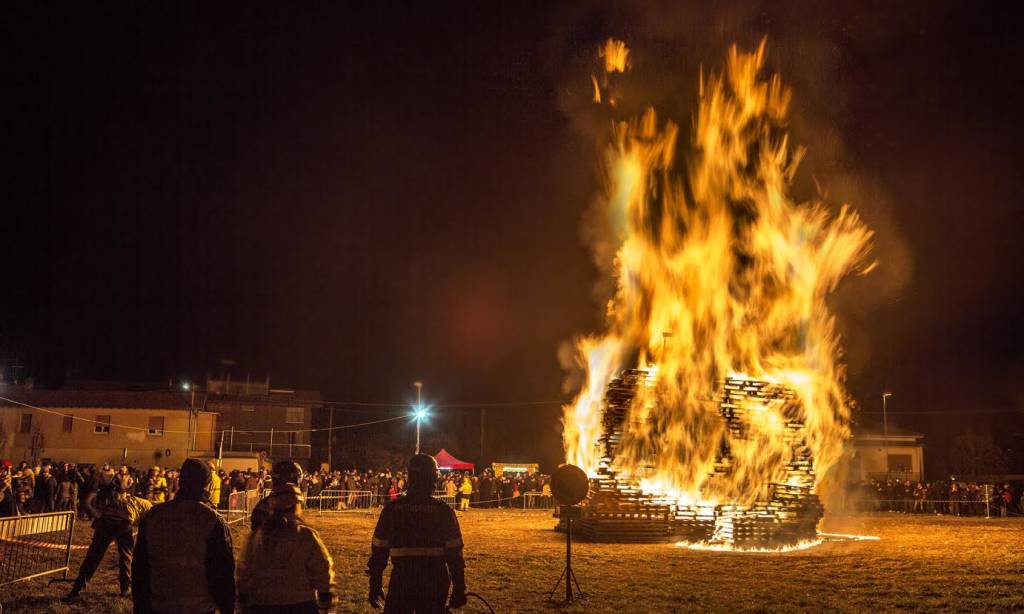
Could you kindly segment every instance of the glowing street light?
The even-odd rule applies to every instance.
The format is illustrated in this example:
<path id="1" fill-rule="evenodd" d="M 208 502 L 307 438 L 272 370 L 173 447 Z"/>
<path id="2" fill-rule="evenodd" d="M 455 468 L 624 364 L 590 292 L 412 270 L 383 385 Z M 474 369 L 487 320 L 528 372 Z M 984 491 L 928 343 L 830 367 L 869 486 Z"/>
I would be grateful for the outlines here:
<path id="1" fill-rule="evenodd" d="M 415 381 L 413 384 L 417 391 L 417 402 L 415 410 L 416 426 L 416 444 L 415 453 L 420 454 L 420 429 L 422 420 L 426 417 L 427 413 L 421 402 L 421 395 L 423 384 L 421 381 Z"/>

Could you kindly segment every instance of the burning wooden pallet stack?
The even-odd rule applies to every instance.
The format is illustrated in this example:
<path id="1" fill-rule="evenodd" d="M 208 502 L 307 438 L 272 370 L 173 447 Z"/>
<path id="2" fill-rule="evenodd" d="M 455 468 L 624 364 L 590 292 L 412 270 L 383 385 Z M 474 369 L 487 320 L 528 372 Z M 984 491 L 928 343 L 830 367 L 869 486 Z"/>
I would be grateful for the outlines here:
<path id="1" fill-rule="evenodd" d="M 784 420 L 784 441 L 791 447 L 792 453 L 784 483 L 771 484 L 765 493 L 751 505 L 683 506 L 642 491 L 636 480 L 617 474 L 613 469 L 616 449 L 620 442 L 630 406 L 640 386 L 655 386 L 654 378 L 645 370 L 626 370 L 608 384 L 605 400 L 599 476 L 591 480 L 591 495 L 576 526 L 581 537 L 599 541 L 628 542 L 651 542 L 672 540 L 717 543 L 739 548 L 778 548 L 813 539 L 824 508 L 812 490 L 815 481 L 813 459 L 804 439 L 795 393 L 786 387 L 759 380 L 728 378 L 723 382 L 719 410 L 733 439 L 746 440 L 750 424 L 749 413 L 770 404 L 780 408 Z M 725 478 L 731 470 L 731 451 L 724 445 L 712 476 Z"/>
<path id="2" fill-rule="evenodd" d="M 620 476 L 611 468 L 615 452 L 622 438 L 624 424 L 638 387 L 654 385 L 654 379 L 646 370 L 626 370 L 608 384 L 602 418 L 601 455 L 597 478 L 591 478 L 591 492 L 581 519 L 575 522 L 574 529 L 583 539 L 608 542 L 663 542 L 669 540 L 674 510 L 671 504 L 643 492 L 634 481 Z M 564 530 L 564 523 L 557 528 Z"/>

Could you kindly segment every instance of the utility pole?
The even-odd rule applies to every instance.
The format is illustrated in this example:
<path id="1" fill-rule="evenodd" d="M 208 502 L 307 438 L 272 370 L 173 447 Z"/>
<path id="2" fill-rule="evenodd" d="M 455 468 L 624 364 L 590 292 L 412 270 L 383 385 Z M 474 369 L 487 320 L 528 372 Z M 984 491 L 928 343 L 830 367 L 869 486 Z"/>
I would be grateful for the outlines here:
<path id="1" fill-rule="evenodd" d="M 485 407 L 480 407 L 480 460 L 481 466 L 484 462 L 485 448 L 485 431 L 486 409 Z"/>
<path id="2" fill-rule="evenodd" d="M 332 470 L 333 466 L 332 462 L 333 458 L 332 454 L 333 448 L 333 414 L 334 410 L 333 405 L 330 408 L 329 418 L 328 439 L 328 456 L 327 460 L 328 464 L 328 470 Z"/>
<path id="3" fill-rule="evenodd" d="M 889 392 L 883 392 L 882 396 L 883 406 L 883 431 L 884 441 L 885 461 L 886 475 L 887 481 L 890 476 L 889 453 L 889 445 L 887 421 L 887 399 L 893 395 Z"/>
<path id="4" fill-rule="evenodd" d="M 181 388 L 191 393 L 190 398 L 189 411 L 187 440 L 186 443 L 186 457 L 191 457 L 192 453 L 195 449 L 196 443 L 196 432 L 198 428 L 198 420 L 195 409 L 195 387 L 187 382 L 183 382 Z"/>

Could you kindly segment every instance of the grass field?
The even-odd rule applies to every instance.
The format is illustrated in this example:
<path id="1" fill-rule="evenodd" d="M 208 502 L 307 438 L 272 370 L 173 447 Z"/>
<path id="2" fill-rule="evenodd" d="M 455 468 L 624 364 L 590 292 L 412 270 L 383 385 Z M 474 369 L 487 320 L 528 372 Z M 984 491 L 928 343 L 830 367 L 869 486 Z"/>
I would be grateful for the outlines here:
<path id="1" fill-rule="evenodd" d="M 725 612 L 748 611 L 789 612 L 851 611 L 888 612 L 898 610 L 977 612 L 1024 611 L 1024 518 L 1010 520 L 879 514 L 826 519 L 824 531 L 879 536 L 881 541 L 829 542 L 808 550 L 779 554 L 700 552 L 667 545 L 578 544 L 574 550 L 574 566 L 587 599 L 565 608 L 550 604 L 546 597 L 563 567 L 564 537 L 551 531 L 554 520 L 545 512 L 475 510 L 460 516 L 465 540 L 469 591 L 482 593 L 498 612 Z M 371 612 L 365 604 L 366 578 L 364 572 L 375 516 L 359 512 L 307 519 L 319 529 L 334 556 L 337 570 L 337 612 Z M 99 573 L 80 603 L 68 607 L 57 599 L 69 586 L 37 580 L 7 587 L 0 595 L 5 612 L 113 613 L 131 611 L 130 601 L 116 596 L 115 552 L 112 547 Z M 78 543 L 88 543 L 90 530 L 82 523 L 75 536 Z M 465 614 L 486 611 L 472 601 Z M 85 552 L 77 550 L 72 560 L 74 570 Z"/>

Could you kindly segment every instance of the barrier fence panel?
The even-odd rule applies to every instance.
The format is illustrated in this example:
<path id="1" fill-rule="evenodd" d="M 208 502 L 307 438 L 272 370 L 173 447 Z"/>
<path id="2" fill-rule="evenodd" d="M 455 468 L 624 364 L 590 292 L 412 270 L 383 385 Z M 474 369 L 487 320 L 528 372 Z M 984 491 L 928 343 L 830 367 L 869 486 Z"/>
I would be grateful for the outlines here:
<path id="1" fill-rule="evenodd" d="M 366 490 L 341 490 L 327 489 L 314 496 L 307 496 L 305 500 L 305 510 L 321 513 L 360 510 L 369 510 L 385 506 L 391 499 L 390 495 L 379 494 Z M 488 508 L 496 508 L 549 510 L 556 506 L 551 495 L 538 492 L 527 492 L 511 498 L 497 496 L 487 501 L 471 501 L 468 507 L 477 509 Z M 435 491 L 432 496 L 453 508 L 458 508 L 460 494 L 449 495 L 444 491 Z"/>
<path id="2" fill-rule="evenodd" d="M 247 523 L 250 514 L 258 502 L 261 494 L 259 490 L 254 489 L 243 491 L 236 491 L 229 494 L 228 501 L 228 506 L 226 511 L 229 523 L 239 522 L 243 524 Z"/>
<path id="3" fill-rule="evenodd" d="M 454 509 L 457 505 L 457 494 L 449 495 L 444 491 L 435 491 L 433 497 L 445 503 Z"/>
<path id="4" fill-rule="evenodd" d="M 371 491 L 351 490 L 331 490 L 321 491 L 316 497 L 307 497 L 305 506 L 307 510 L 315 509 L 320 512 L 344 511 L 353 510 L 369 510 L 377 504 L 382 505 L 385 501 L 378 501 Z"/>
<path id="5" fill-rule="evenodd" d="M 524 509 L 537 509 L 546 510 L 554 508 L 554 503 L 552 495 L 538 492 L 526 492 L 521 495 L 520 500 L 516 506 Z"/>
<path id="6" fill-rule="evenodd" d="M 66 511 L 4 518 L 0 518 L 0 586 L 62 572 L 66 580 L 69 569 L 73 530 L 75 522 L 75 512 Z"/>
<path id="7" fill-rule="evenodd" d="M 978 499 L 917 499 L 913 498 L 895 499 L 884 499 L 869 497 L 848 498 L 841 507 L 846 511 L 865 512 L 891 512 L 937 514 L 946 514 L 962 516 L 977 516 L 992 517 L 998 515 L 1022 515 L 1015 511 L 1012 504 L 1003 504 L 993 503 L 991 497 L 987 496 Z M 1020 512 L 1024 512 L 1024 503 L 1022 503 Z"/>

